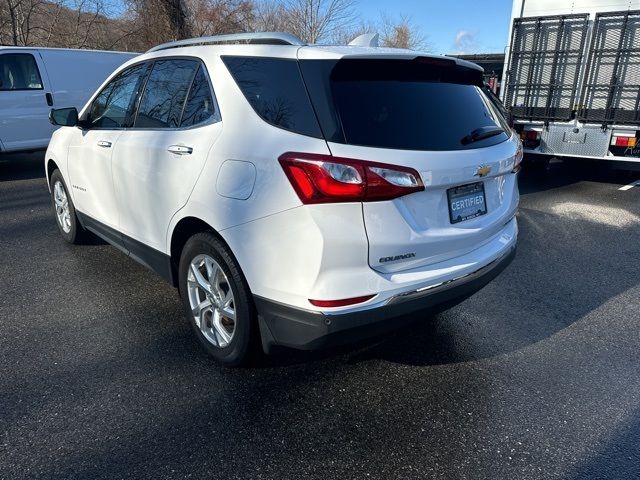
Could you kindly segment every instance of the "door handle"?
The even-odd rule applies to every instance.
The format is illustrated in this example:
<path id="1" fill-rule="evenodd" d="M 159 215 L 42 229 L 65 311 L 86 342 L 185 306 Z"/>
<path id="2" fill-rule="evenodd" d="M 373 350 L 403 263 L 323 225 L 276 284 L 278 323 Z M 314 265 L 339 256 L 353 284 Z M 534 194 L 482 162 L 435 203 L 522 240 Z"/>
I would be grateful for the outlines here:
<path id="1" fill-rule="evenodd" d="M 109 148 L 112 146 L 112 143 L 108 141 L 101 140 L 97 142 L 98 147 Z"/>
<path id="2" fill-rule="evenodd" d="M 193 152 L 193 148 L 191 147 L 179 145 L 170 145 L 167 150 L 172 153 L 180 155 L 187 155 L 192 153 Z"/>
<path id="3" fill-rule="evenodd" d="M 46 93 L 45 95 L 46 101 L 48 106 L 53 106 L 53 97 L 51 93 Z"/>

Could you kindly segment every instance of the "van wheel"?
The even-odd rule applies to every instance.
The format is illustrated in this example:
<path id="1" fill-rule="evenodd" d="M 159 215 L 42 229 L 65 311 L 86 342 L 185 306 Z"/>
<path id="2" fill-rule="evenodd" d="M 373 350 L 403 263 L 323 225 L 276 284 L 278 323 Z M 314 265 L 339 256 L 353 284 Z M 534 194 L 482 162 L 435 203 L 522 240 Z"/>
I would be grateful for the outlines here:
<path id="1" fill-rule="evenodd" d="M 226 366 L 239 366 L 245 364 L 258 351 L 256 314 L 248 285 L 235 259 L 227 247 L 211 233 L 200 233 L 191 237 L 187 242 L 182 252 L 179 267 L 179 288 L 189 322 L 200 342 L 208 353 Z"/>
<path id="2" fill-rule="evenodd" d="M 57 169 L 51 174 L 50 183 L 51 196 L 59 230 L 62 236 L 68 243 L 75 244 L 80 244 L 86 242 L 89 233 L 79 224 L 74 206 L 60 171 Z"/>

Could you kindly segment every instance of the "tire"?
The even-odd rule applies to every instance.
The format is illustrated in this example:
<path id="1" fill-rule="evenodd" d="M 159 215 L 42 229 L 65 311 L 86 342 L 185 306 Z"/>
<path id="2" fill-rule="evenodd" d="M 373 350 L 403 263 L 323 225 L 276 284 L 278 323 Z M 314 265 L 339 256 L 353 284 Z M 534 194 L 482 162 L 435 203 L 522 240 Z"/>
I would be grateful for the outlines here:
<path id="1" fill-rule="evenodd" d="M 249 288 L 238 264 L 233 255 L 225 244 L 211 233 L 198 233 L 191 237 L 184 246 L 179 263 L 179 288 L 188 320 L 195 334 L 207 353 L 226 366 L 235 367 L 247 364 L 259 351 L 257 316 Z M 228 304 L 230 291 L 232 303 Z M 196 269 L 201 275 L 197 276 Z"/>
<path id="2" fill-rule="evenodd" d="M 78 220 L 73 202 L 60 171 L 57 168 L 52 174 L 50 180 L 50 185 L 51 197 L 58 228 L 64 240 L 71 244 L 81 244 L 86 242 L 88 238 L 88 233 L 81 225 Z"/>

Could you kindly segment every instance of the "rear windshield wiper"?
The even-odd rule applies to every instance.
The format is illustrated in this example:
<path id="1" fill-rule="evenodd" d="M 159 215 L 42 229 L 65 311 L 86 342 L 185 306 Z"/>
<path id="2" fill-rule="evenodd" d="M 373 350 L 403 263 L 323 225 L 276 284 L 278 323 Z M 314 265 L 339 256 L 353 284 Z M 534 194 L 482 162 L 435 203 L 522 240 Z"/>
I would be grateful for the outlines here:
<path id="1" fill-rule="evenodd" d="M 494 126 L 487 126 L 485 127 L 481 127 L 472 131 L 472 132 L 461 139 L 461 144 L 466 145 L 484 139 L 498 135 L 505 132 L 502 128 Z"/>

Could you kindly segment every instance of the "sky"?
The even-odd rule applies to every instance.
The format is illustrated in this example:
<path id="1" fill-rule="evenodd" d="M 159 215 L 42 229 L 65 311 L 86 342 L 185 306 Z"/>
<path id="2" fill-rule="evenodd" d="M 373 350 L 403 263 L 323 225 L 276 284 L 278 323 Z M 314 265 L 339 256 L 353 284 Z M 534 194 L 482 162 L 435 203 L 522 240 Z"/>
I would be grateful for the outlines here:
<path id="1" fill-rule="evenodd" d="M 410 17 L 414 24 L 420 28 L 433 52 L 439 54 L 482 53 L 502 53 L 506 47 L 512 4 L 512 0 L 359 0 L 357 9 L 364 20 L 377 20 L 382 12 L 396 18 L 402 14 Z"/>

